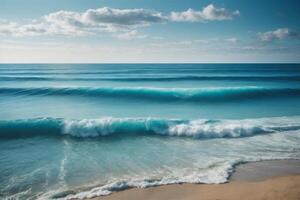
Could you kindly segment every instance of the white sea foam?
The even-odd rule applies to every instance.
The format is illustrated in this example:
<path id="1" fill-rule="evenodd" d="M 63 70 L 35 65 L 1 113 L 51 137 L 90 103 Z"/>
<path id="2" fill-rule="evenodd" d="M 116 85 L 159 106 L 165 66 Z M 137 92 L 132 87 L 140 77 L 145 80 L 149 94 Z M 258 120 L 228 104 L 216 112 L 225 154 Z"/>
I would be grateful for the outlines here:
<path id="1" fill-rule="evenodd" d="M 235 141 L 231 140 L 226 140 L 222 141 L 222 144 L 231 146 L 238 145 L 239 147 L 243 146 L 249 150 L 249 154 L 244 154 L 241 147 L 240 150 L 243 152 L 237 152 L 237 154 L 229 154 L 228 157 L 222 157 L 222 159 L 212 157 L 208 160 L 202 158 L 199 163 L 197 162 L 193 163 L 190 168 L 172 167 L 172 166 L 162 173 L 156 171 L 152 174 L 138 174 L 135 177 L 127 176 L 120 178 L 111 177 L 104 185 L 91 188 L 92 189 L 68 190 L 73 192 L 57 191 L 52 191 L 38 199 L 50 199 L 55 196 L 55 199 L 65 200 L 76 199 L 83 199 L 108 195 L 114 192 L 124 190 L 131 188 L 144 188 L 163 185 L 186 183 L 195 183 L 216 184 L 223 183 L 227 181 L 234 168 L 234 166 L 240 163 L 265 160 L 284 159 L 295 159 L 299 158 L 299 151 L 295 150 L 299 142 L 300 133 L 298 129 L 296 131 L 285 131 L 278 134 L 260 135 L 259 136 L 245 139 L 241 138 Z M 272 148 L 277 147 L 274 152 L 270 154 L 268 150 L 270 144 Z M 285 122 L 285 121 L 294 124 L 286 118 L 281 118 L 280 121 Z M 251 152 L 255 149 L 259 149 L 262 147 L 264 148 L 257 152 Z M 271 124 L 276 124 L 276 120 L 272 120 Z M 268 119 L 260 119 L 263 121 Z M 168 173 L 168 171 L 172 171 L 172 173 Z"/>
<path id="2" fill-rule="evenodd" d="M 190 183 L 196 183 L 215 184 L 222 183 L 226 182 L 228 177 L 232 171 L 234 165 L 240 161 L 236 161 L 232 162 L 225 162 L 218 165 L 211 166 L 211 168 L 205 169 L 201 171 L 194 171 L 188 174 L 189 175 L 184 175 L 176 177 L 165 177 L 161 179 L 144 179 L 122 180 L 98 187 L 93 188 L 87 191 L 83 191 L 76 194 L 72 194 L 62 198 L 59 200 L 82 199 L 91 198 L 99 196 L 105 196 L 117 191 L 125 190 L 131 188 L 144 188 L 165 185 L 173 184 Z"/>
<path id="3" fill-rule="evenodd" d="M 65 120 L 63 124 L 63 133 L 78 137 L 90 137 L 105 136 L 113 134 L 129 134 L 133 133 L 140 134 L 153 134 L 171 136 L 181 136 L 201 139 L 202 138 L 221 138 L 225 137 L 232 138 L 250 136 L 258 134 L 271 133 L 278 132 L 284 130 L 296 130 L 300 129 L 300 121 L 299 117 L 282 117 L 278 118 L 274 117 L 274 118 L 251 119 L 239 120 L 170 120 L 146 118 L 139 119 L 131 118 L 105 118 L 95 119 L 73 120 Z"/>
<path id="4" fill-rule="evenodd" d="M 214 120 L 198 119 L 192 120 L 170 119 L 144 118 L 108 118 L 74 120 L 51 118 L 44 118 L 4 121 L 0 121 L 1 130 L 0 133 L 0 137 L 7 137 L 11 138 L 16 137 L 24 137 L 37 136 L 43 134 L 43 136 L 54 136 L 69 135 L 75 137 L 98 137 L 118 134 L 121 135 L 158 135 L 171 136 L 188 137 L 198 139 L 221 138 L 234 138 L 251 136 L 260 134 L 273 133 L 290 130 L 300 130 L 300 119 L 299 115 L 294 117 L 277 117 L 254 119 L 232 120 Z"/>

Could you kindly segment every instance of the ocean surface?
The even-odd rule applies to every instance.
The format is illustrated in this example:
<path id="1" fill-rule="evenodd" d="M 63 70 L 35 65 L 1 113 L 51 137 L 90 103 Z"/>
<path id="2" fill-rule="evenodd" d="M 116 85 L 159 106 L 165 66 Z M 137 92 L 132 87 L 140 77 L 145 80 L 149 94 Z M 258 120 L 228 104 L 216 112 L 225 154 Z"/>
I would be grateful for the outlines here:
<path id="1" fill-rule="evenodd" d="M 113 192 L 133 187 L 145 187 L 177 183 L 225 183 L 237 164 L 254 161 L 278 159 L 300 159 L 300 64 L 295 64 L 0 64 L 0 199 L 60 199 L 85 198 L 104 195 L 108 195 Z"/>

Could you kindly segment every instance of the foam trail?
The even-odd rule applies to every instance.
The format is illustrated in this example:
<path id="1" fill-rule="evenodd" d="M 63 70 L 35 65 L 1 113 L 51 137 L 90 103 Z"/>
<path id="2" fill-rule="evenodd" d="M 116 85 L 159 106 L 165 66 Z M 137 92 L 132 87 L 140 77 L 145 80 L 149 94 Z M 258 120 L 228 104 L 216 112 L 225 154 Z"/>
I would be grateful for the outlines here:
<path id="1" fill-rule="evenodd" d="M 68 155 L 71 148 L 69 142 L 67 140 L 63 140 L 64 145 L 63 150 L 63 157 L 61 161 L 59 169 L 59 173 L 58 177 L 61 187 L 66 187 L 65 176 L 66 178 L 66 165 L 68 161 Z"/>

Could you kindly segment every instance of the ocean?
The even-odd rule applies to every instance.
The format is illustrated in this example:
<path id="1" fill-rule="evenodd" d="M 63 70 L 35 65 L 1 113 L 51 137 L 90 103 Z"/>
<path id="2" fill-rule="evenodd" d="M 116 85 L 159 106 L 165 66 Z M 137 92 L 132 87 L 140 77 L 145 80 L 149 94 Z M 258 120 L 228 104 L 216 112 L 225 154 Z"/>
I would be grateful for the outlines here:
<path id="1" fill-rule="evenodd" d="M 134 187 L 145 187 L 179 183 L 222 183 L 227 182 L 236 165 L 247 162 L 280 159 L 300 159 L 300 64 L 295 64 L 0 64 L 0 199 L 57 199 L 86 198 L 110 194 L 114 192 Z"/>

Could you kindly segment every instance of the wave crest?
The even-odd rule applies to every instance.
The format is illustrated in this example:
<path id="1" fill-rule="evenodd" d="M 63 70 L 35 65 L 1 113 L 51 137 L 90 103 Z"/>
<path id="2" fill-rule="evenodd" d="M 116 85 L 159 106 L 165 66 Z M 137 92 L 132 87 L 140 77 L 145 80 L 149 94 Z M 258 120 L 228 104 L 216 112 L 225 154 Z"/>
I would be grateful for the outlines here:
<path id="1" fill-rule="evenodd" d="M 48 118 L 20 120 L 6 121 L 0 121 L 0 138 L 8 138 L 38 136 L 62 136 L 67 135 L 80 138 L 89 137 L 97 137 L 118 135 L 122 136 L 137 135 L 156 135 L 171 136 L 188 137 L 198 139 L 221 138 L 230 138 L 245 137 L 260 134 L 273 133 L 291 130 L 300 130 L 300 117 L 276 117 L 274 118 L 251 119 L 237 120 L 206 120 L 202 119 L 194 120 L 165 119 L 143 118 L 105 118 L 95 119 L 69 120 Z"/>
<path id="2" fill-rule="evenodd" d="M 147 100 L 166 101 L 192 101 L 203 102 L 239 100 L 246 99 L 269 98 L 287 96 L 300 96 L 300 88 L 272 88 L 254 87 L 248 86 L 250 87 L 230 87 L 208 88 L 161 88 L 139 87 L 111 87 L 89 88 L 81 87 L 59 88 L 54 87 L 48 88 L 49 87 L 41 88 L 0 88 L 0 94 L 19 95 L 46 95 L 51 96 L 55 95 L 74 96 L 85 96 L 122 98 Z"/>

